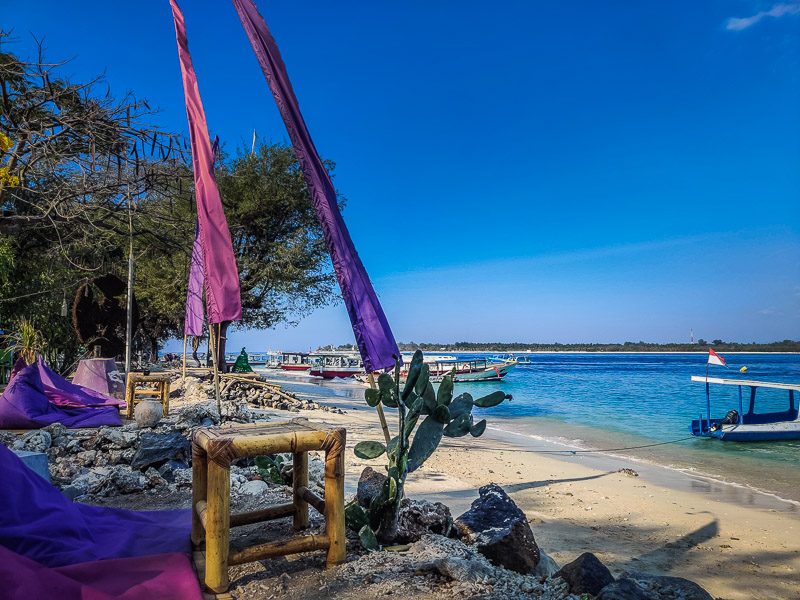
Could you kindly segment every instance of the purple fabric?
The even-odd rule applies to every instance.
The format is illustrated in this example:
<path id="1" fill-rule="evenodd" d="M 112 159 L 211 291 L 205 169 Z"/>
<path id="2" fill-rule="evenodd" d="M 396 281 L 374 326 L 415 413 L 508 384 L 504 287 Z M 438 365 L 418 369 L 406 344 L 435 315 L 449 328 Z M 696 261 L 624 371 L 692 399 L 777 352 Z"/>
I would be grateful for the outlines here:
<path id="1" fill-rule="evenodd" d="M 85 386 L 72 383 L 57 374 L 44 363 L 40 356 L 37 364 L 45 395 L 50 402 L 62 407 L 107 406 L 126 407 L 126 402 Z"/>
<path id="2" fill-rule="evenodd" d="M 186 102 L 187 115 L 190 133 L 199 229 L 203 258 L 203 267 L 206 289 L 206 300 L 209 323 L 240 320 L 242 315 L 239 280 L 231 239 L 213 171 L 214 157 L 209 138 L 205 115 L 189 51 L 183 15 L 175 0 L 170 0 L 174 20 Z"/>
<path id="3" fill-rule="evenodd" d="M 16 455 L 4 446 L 0 446 L 0 544 L 10 550 L 48 567 L 56 567 L 97 560 L 135 557 L 176 552 L 190 555 L 191 510 L 138 512 L 72 503 L 56 488 L 24 465 Z"/>
<path id="4" fill-rule="evenodd" d="M 400 354 L 384 313 L 364 267 L 356 251 L 337 205 L 336 192 L 313 143 L 302 116 L 278 48 L 264 20 L 251 0 L 232 0 L 277 103 L 308 186 L 332 261 L 361 355 L 367 370 L 372 371 L 393 367 L 395 362 L 392 356 Z"/>
<path id="5" fill-rule="evenodd" d="M 0 579 L 3 588 L 2 598 L 6 600 L 28 600 L 49 598 L 63 600 L 202 600 L 203 596 L 198 582 L 188 557 L 175 553 L 133 558 L 117 559 L 90 562 L 55 568 L 49 568 L 0 546 Z"/>
<path id="6" fill-rule="evenodd" d="M 203 262 L 202 247 L 199 230 L 199 221 L 196 229 L 191 261 L 191 265 L 188 285 L 185 318 L 185 335 L 202 336 L 203 332 L 203 303 L 202 298 L 204 278 L 203 277 Z"/>
<path id="7" fill-rule="evenodd" d="M 20 429 L 39 428 L 58 422 L 69 428 L 94 427 L 105 425 L 118 426 L 122 424 L 117 406 L 121 401 L 74 385 L 61 378 L 40 362 L 34 365 L 30 365 L 19 371 L 0 396 L 0 429 Z"/>

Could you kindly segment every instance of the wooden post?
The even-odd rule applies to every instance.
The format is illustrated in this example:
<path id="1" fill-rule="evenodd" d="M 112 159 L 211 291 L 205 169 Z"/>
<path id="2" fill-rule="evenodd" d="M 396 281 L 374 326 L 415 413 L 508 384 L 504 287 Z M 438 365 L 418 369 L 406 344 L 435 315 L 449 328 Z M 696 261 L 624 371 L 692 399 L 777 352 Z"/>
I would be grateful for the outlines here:
<path id="1" fill-rule="evenodd" d="M 206 533 L 205 529 L 201 523 L 195 508 L 200 501 L 207 502 L 207 456 L 206 452 L 193 448 L 192 459 L 192 470 L 193 474 L 192 491 L 192 526 L 191 539 L 194 544 L 199 546 L 205 541 Z"/>
<path id="2" fill-rule="evenodd" d="M 346 548 L 347 540 L 345 532 L 344 499 L 344 439 L 342 440 L 342 447 L 332 456 L 330 451 L 326 451 L 324 482 L 326 533 L 330 540 L 327 556 L 327 567 L 332 567 L 343 563 L 346 558 Z M 344 430 L 341 431 L 344 438 Z"/>
<path id="3" fill-rule="evenodd" d="M 380 402 L 376 407 L 379 418 L 384 435 L 387 446 L 390 442 L 391 438 L 383 409 Z M 371 388 L 376 389 L 376 385 L 373 373 L 371 371 L 368 375 L 368 380 Z"/>
<path id="4" fill-rule="evenodd" d="M 298 492 L 299 488 L 308 486 L 308 456 L 306 451 L 293 453 L 293 501 L 295 509 L 294 514 L 293 525 L 295 530 L 303 529 L 308 527 L 308 503 L 300 497 Z"/>
<path id="5" fill-rule="evenodd" d="M 215 593 L 225 593 L 229 587 L 228 570 L 229 540 L 230 528 L 230 468 L 221 466 L 213 461 L 208 461 L 207 500 L 206 557 L 205 580 L 206 586 Z"/>
<path id="6" fill-rule="evenodd" d="M 126 415 L 129 420 L 133 418 L 134 403 L 135 393 L 134 394 L 135 386 L 135 375 L 131 373 L 127 373 L 126 384 Z"/>
<path id="7" fill-rule="evenodd" d="M 162 381 L 158 383 L 161 389 L 161 395 L 163 410 L 163 417 L 167 417 L 169 412 L 170 383 L 169 381 Z"/>

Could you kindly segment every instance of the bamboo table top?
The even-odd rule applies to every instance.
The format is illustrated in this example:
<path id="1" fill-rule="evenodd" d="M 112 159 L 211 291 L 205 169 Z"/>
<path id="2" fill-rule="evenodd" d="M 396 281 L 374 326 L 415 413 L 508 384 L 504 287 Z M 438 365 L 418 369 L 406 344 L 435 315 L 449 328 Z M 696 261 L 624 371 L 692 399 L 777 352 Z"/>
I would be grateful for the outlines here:
<path id="1" fill-rule="evenodd" d="M 209 459 L 221 464 L 233 459 L 261 454 L 272 454 L 284 452 L 298 452 L 314 450 L 333 450 L 335 456 L 344 449 L 344 429 L 321 424 L 311 423 L 302 417 L 289 421 L 245 424 L 241 424 L 225 427 L 204 427 L 196 429 L 193 435 L 193 446 L 208 453 Z"/>

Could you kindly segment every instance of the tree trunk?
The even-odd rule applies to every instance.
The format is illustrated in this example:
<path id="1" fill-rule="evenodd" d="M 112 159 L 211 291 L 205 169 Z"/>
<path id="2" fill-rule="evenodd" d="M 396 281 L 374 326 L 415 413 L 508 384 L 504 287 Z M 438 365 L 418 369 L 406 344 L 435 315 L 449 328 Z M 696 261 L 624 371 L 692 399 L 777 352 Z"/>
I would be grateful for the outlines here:
<path id="1" fill-rule="evenodd" d="M 218 347 L 218 351 L 216 354 L 216 362 L 220 373 L 227 373 L 227 364 L 225 360 L 227 335 L 227 331 L 230 321 L 226 321 L 218 324 L 211 325 L 214 329 L 214 342 Z"/>

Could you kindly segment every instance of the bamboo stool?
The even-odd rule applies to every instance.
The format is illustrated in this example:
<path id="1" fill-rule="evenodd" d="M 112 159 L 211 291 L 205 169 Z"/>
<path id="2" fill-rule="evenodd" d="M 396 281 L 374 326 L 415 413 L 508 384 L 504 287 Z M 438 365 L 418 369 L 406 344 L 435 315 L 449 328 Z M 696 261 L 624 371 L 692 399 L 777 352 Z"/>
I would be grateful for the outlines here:
<path id="1" fill-rule="evenodd" d="M 327 567 L 344 563 L 346 547 L 344 512 L 344 454 L 346 429 L 313 424 L 298 418 L 288 422 L 243 424 L 230 427 L 204 427 L 194 430 L 192 445 L 193 475 L 192 506 L 192 540 L 195 545 L 206 544 L 205 583 L 207 588 L 216 593 L 225 592 L 229 587 L 228 566 L 302 552 L 327 549 Z M 230 515 L 230 464 L 234 459 L 285 452 L 293 452 L 293 501 L 262 510 Z M 325 516 L 326 530 L 323 535 L 312 535 L 260 544 L 229 555 L 229 528 L 290 516 L 295 530 L 308 527 L 308 504 Z M 308 489 L 308 451 L 325 451 L 324 501 Z"/>
<path id="2" fill-rule="evenodd" d="M 160 400 L 163 406 L 163 416 L 167 417 L 169 409 L 170 377 L 165 374 L 155 374 L 145 375 L 142 373 L 130 372 L 127 377 L 126 390 L 126 396 L 127 410 L 126 415 L 128 419 L 132 419 L 134 415 L 134 404 L 145 398 L 135 398 L 138 396 L 153 396 Z M 138 383 L 156 383 L 156 389 L 136 389 Z"/>

